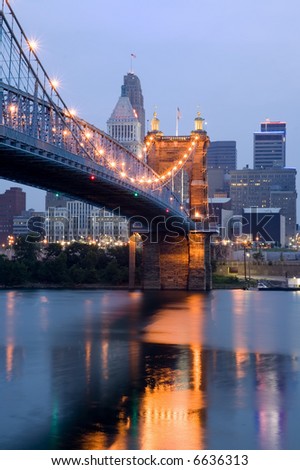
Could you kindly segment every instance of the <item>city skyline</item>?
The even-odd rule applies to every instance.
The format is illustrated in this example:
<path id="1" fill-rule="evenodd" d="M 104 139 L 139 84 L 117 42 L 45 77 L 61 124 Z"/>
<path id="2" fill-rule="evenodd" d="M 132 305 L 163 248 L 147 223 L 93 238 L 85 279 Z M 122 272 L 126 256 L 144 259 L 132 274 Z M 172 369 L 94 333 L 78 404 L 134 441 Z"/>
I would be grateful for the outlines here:
<path id="1" fill-rule="evenodd" d="M 288 8 L 284 8 L 279 1 L 253 2 L 249 5 L 242 5 L 236 0 L 232 0 L 223 5 L 215 1 L 200 5 L 195 0 L 183 5 L 178 2 L 166 2 L 163 6 L 156 1 L 137 10 L 133 1 L 112 6 L 91 0 L 89 9 L 82 4 L 73 9 L 71 1 L 66 0 L 63 5 L 54 0 L 49 7 L 34 0 L 23 1 L 17 0 L 12 4 L 28 36 L 38 38 L 40 45 L 39 55 L 47 70 L 61 81 L 61 94 L 70 107 L 75 107 L 80 115 L 105 131 L 107 120 L 118 97 L 122 77 L 130 69 L 130 56 L 133 51 L 137 57 L 133 61 L 134 71 L 141 80 L 148 122 L 156 106 L 161 122 L 161 129 L 166 134 L 175 134 L 176 109 L 179 105 L 182 115 L 179 128 L 179 134 L 189 134 L 198 105 L 207 122 L 206 129 L 211 140 L 237 140 L 238 168 L 252 163 L 253 133 L 259 129 L 259 123 L 265 119 L 287 121 L 287 167 L 297 167 L 297 105 L 299 69 L 294 59 L 299 41 L 296 18 L 300 8 L 296 1 L 289 0 Z M 28 205 L 34 205 L 38 211 L 36 190 L 30 189 L 28 193 Z M 1 191 L 5 190 L 12 183 L 1 181 Z M 53 38 L 53 23 L 57 35 Z M 134 27 L 128 28 L 130 19 Z M 273 44 L 266 49 L 263 44 Z M 90 70 L 89 74 L 80 71 Z M 68 14 L 69 21 L 64 22 Z"/>

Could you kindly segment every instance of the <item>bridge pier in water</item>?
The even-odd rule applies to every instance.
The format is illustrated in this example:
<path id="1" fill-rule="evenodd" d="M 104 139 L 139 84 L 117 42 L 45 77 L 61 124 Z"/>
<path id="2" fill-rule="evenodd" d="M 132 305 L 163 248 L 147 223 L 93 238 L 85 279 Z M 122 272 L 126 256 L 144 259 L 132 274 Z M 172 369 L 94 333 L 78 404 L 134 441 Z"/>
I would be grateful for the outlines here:
<path id="1" fill-rule="evenodd" d="M 157 243 L 151 242 L 151 236 L 143 243 L 143 288 L 146 290 L 154 289 L 171 290 L 192 290 L 203 291 L 211 289 L 210 246 L 208 234 L 199 232 L 190 232 L 189 234 L 180 236 L 175 244 L 166 241 L 166 233 L 160 233 L 159 239 Z"/>

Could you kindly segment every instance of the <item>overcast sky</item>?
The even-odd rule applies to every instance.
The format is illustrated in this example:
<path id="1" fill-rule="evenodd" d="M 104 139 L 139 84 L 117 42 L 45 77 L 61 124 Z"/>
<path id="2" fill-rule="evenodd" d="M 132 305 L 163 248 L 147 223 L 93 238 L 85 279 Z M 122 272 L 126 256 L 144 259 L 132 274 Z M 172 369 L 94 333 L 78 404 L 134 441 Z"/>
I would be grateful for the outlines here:
<path id="1" fill-rule="evenodd" d="M 238 166 L 252 165 L 253 133 L 259 130 L 259 123 L 266 118 L 287 121 L 287 165 L 298 168 L 300 104 L 300 26 L 300 0 L 156 0 L 147 1 L 139 0 L 12 0 L 11 4 L 28 36 L 37 38 L 40 44 L 39 55 L 49 75 L 60 79 L 62 85 L 60 91 L 68 105 L 77 109 L 80 115 L 103 130 L 119 96 L 123 77 L 130 69 L 130 53 L 135 53 L 134 71 L 141 79 L 147 119 L 151 118 L 156 105 L 164 134 L 175 134 L 176 107 L 180 108 L 182 115 L 179 131 L 183 135 L 192 131 L 195 114 L 200 109 L 207 122 L 207 131 L 211 140 L 237 140 Z M 27 206 L 41 210 L 45 207 L 41 191 L 27 189 Z M 12 184 L 0 181 L 0 193 Z"/>

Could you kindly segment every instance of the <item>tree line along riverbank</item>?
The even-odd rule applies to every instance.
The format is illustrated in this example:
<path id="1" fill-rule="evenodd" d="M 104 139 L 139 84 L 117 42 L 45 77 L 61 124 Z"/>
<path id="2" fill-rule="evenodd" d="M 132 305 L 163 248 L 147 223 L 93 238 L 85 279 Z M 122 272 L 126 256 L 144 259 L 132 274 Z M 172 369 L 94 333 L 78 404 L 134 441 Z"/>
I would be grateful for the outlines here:
<path id="1" fill-rule="evenodd" d="M 45 285 L 60 287 L 82 285 L 89 286 L 97 284 L 105 286 L 124 286 L 128 284 L 128 270 L 129 250 L 128 245 L 118 246 L 110 246 L 104 249 L 95 245 L 75 242 L 64 246 L 57 243 L 52 243 L 45 245 L 41 243 L 28 243 L 25 238 L 18 238 L 8 256 L 0 255 L 0 283 L 1 287 Z M 140 283 L 141 255 L 138 251 L 137 256 L 137 283 Z"/>

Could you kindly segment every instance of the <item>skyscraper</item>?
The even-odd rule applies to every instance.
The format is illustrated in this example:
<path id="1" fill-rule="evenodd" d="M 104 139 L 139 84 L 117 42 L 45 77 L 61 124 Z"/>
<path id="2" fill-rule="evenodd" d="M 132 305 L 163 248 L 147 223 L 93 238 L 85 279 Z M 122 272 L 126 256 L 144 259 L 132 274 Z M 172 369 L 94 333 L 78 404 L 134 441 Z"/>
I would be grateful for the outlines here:
<path id="1" fill-rule="evenodd" d="M 254 133 L 254 169 L 280 167 L 286 167 L 286 122 L 274 121 L 267 120 L 261 123 L 261 131 Z"/>
<path id="2" fill-rule="evenodd" d="M 141 125 L 141 141 L 143 141 L 145 136 L 145 117 L 144 102 L 140 80 L 135 74 L 131 72 L 124 76 L 124 80 L 122 88 L 122 96 L 126 96 L 128 97 L 133 108 L 137 114 L 137 118 Z"/>
<path id="3" fill-rule="evenodd" d="M 234 170 L 236 169 L 237 161 L 237 150 L 235 141 L 211 141 L 207 151 L 207 168 L 223 168 L 225 171 Z"/>
<path id="4" fill-rule="evenodd" d="M 130 151 L 138 156 L 142 156 L 142 147 L 143 147 L 141 135 L 141 125 L 138 119 L 137 113 L 133 108 L 129 99 L 129 97 L 124 94 L 125 92 L 123 85 L 122 87 L 122 94 L 117 103 L 107 123 L 107 132 L 111 137 L 119 142 Z"/>
<path id="5" fill-rule="evenodd" d="M 206 154 L 207 164 L 208 190 L 209 197 L 215 197 L 216 192 L 221 192 L 227 195 L 229 194 L 229 180 L 228 175 L 229 171 L 236 169 L 237 161 L 237 150 L 235 141 L 211 141 Z"/>

